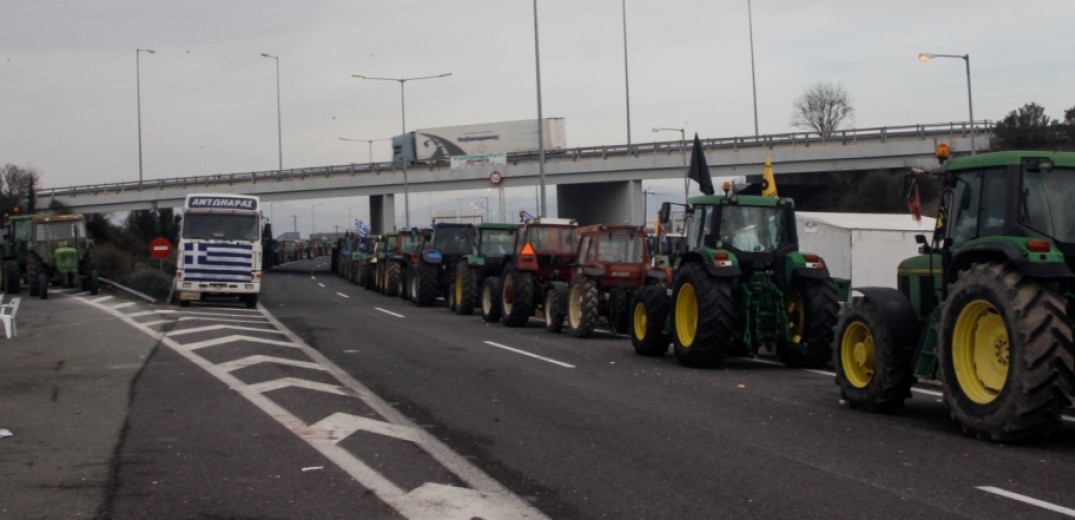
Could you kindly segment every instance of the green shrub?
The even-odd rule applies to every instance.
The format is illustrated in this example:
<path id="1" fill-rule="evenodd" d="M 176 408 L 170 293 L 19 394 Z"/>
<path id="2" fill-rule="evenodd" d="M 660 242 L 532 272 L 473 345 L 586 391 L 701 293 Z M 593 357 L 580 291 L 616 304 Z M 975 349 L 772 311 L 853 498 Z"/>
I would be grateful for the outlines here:
<path id="1" fill-rule="evenodd" d="M 123 280 L 133 270 L 134 264 L 134 256 L 110 244 L 99 244 L 95 246 L 95 252 L 98 274 L 101 277 L 113 280 L 120 283 L 124 283 Z"/>
<path id="2" fill-rule="evenodd" d="M 136 271 L 129 275 L 123 283 L 132 289 L 162 301 L 167 298 L 172 284 L 172 276 L 164 273 L 155 268 L 144 268 Z"/>

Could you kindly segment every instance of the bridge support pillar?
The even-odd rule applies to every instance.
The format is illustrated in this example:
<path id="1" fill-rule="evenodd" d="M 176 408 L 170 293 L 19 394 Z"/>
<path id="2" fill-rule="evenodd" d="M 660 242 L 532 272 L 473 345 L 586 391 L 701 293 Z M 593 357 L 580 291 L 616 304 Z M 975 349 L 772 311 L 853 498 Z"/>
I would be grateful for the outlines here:
<path id="1" fill-rule="evenodd" d="M 644 221 L 643 209 L 644 201 L 641 180 L 578 184 L 557 184 L 557 215 L 563 218 L 575 218 L 580 225 L 599 224 L 621 224 L 625 223 L 639 225 Z"/>
<path id="2" fill-rule="evenodd" d="M 384 195 L 369 195 L 370 213 L 370 221 L 371 233 L 377 234 L 381 234 L 394 230 L 396 225 L 395 220 L 394 195 L 390 194 Z"/>

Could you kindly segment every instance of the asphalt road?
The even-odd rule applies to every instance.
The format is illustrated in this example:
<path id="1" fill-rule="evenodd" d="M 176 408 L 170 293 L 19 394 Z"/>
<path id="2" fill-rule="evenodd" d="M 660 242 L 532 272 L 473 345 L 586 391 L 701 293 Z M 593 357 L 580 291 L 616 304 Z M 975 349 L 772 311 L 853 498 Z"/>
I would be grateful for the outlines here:
<path id="1" fill-rule="evenodd" d="M 422 308 L 357 287 L 327 272 L 328 259 L 290 263 L 267 275 L 261 305 L 303 340 L 464 458 L 552 518 L 1041 518 L 1075 516 L 1075 429 L 1070 422 L 1049 441 L 1005 446 L 962 437 L 936 391 L 923 386 L 900 414 L 882 415 L 859 412 L 842 405 L 831 373 L 789 369 L 761 360 L 729 360 L 714 369 L 683 369 L 672 357 L 648 358 L 634 355 L 628 338 L 607 335 L 589 339 L 547 333 L 537 320 L 518 330 L 451 313 L 444 307 Z"/>

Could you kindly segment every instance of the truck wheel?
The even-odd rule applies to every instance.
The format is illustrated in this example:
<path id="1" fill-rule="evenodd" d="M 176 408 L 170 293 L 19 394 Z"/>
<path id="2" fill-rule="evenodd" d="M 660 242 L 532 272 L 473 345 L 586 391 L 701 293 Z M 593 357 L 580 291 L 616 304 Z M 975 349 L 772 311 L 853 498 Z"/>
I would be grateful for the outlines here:
<path id="1" fill-rule="evenodd" d="M 558 333 L 562 330 L 566 313 L 564 308 L 567 303 L 569 295 L 569 290 L 567 285 L 561 282 L 552 282 L 552 287 L 547 291 L 544 305 L 546 330 L 550 332 Z"/>
<path id="2" fill-rule="evenodd" d="M 581 276 L 572 282 L 569 289 L 568 304 L 568 320 L 571 333 L 577 337 L 591 337 L 599 319 L 599 294 L 596 281 L 588 276 Z"/>
<path id="3" fill-rule="evenodd" d="M 629 334 L 631 329 L 631 314 L 630 310 L 631 302 L 631 292 L 625 285 L 618 285 L 610 291 L 609 302 L 609 325 L 612 331 L 619 334 Z"/>
<path id="4" fill-rule="evenodd" d="M 505 270 L 503 278 L 503 287 L 501 292 L 502 320 L 505 325 L 512 327 L 525 326 L 533 312 L 533 297 L 534 291 L 531 273 L 517 270 L 514 266 L 508 266 Z"/>
<path id="5" fill-rule="evenodd" d="M 911 388 L 915 381 L 912 372 L 913 348 L 895 344 L 896 340 L 889 334 L 889 326 L 908 327 L 913 324 L 887 324 L 872 300 L 856 296 L 845 310 L 836 327 L 837 336 L 834 345 L 836 351 L 834 361 L 837 385 L 841 388 L 841 396 L 852 407 L 874 412 L 881 412 L 902 408 L 905 400 L 911 397 Z"/>
<path id="6" fill-rule="evenodd" d="M 667 352 L 670 342 L 670 336 L 663 331 L 672 305 L 665 288 L 651 285 L 643 287 L 634 293 L 632 300 L 631 331 L 632 343 L 636 354 L 647 356 L 661 356 Z"/>
<path id="7" fill-rule="evenodd" d="M 38 267 L 36 258 L 32 256 L 28 256 L 26 264 L 27 266 L 27 275 L 26 275 L 29 288 L 29 295 L 32 297 L 37 297 L 40 293 L 40 286 L 38 274 Z"/>
<path id="8" fill-rule="evenodd" d="M 795 343 L 805 346 L 805 351 L 798 349 L 795 344 L 790 344 L 782 337 L 777 340 L 777 356 L 787 367 L 819 368 L 832 360 L 832 352 L 833 328 L 838 319 L 839 305 L 836 298 L 836 289 L 831 279 L 801 279 L 785 293 L 785 311 L 788 321 L 788 334 Z"/>
<path id="9" fill-rule="evenodd" d="M 258 294 L 250 294 L 244 296 L 243 300 L 245 304 L 246 308 L 250 308 L 251 309 L 256 308 L 258 301 Z"/>
<path id="10" fill-rule="evenodd" d="M 401 284 L 401 265 L 397 262 L 391 262 L 385 269 L 384 290 L 384 294 L 390 297 L 394 297 L 399 295 Z"/>
<path id="11" fill-rule="evenodd" d="M 456 312 L 461 315 L 469 315 L 473 313 L 473 309 L 478 305 L 478 271 L 468 266 L 465 261 L 460 261 L 457 265 L 457 270 L 455 280 Z"/>
<path id="12" fill-rule="evenodd" d="M 1071 370 L 1075 356 L 1071 318 L 1067 313 L 1068 303 L 1060 293 L 1023 275 L 1015 266 L 998 263 L 977 263 L 961 273 L 949 289 L 949 297 L 941 311 L 938 356 L 941 379 L 945 386 L 944 396 L 953 416 L 961 425 L 965 433 L 986 439 L 1008 440 L 1046 434 L 1060 425 L 1062 413 L 1069 403 L 1069 396 L 1075 385 L 1075 375 Z"/>
<path id="13" fill-rule="evenodd" d="M 481 303 L 481 315 L 484 322 L 491 323 L 499 321 L 502 315 L 501 302 L 502 283 L 500 278 L 492 276 L 485 278 L 482 290 Z"/>
<path id="14" fill-rule="evenodd" d="M 413 293 L 414 303 L 421 307 L 425 307 L 432 306 L 436 301 L 438 294 L 438 266 L 426 263 L 421 263 L 414 269 Z"/>
<path id="15" fill-rule="evenodd" d="M 673 342 L 677 359 L 683 366 L 707 366 L 717 364 L 731 349 L 735 335 L 736 309 L 731 280 L 709 276 L 703 267 L 696 263 L 689 263 L 681 268 L 675 280 L 673 298 Z"/>
<path id="16" fill-rule="evenodd" d="M 20 279 L 17 261 L 10 260 L 4 263 L 4 276 L 5 290 L 7 293 L 16 294 L 20 292 Z"/>

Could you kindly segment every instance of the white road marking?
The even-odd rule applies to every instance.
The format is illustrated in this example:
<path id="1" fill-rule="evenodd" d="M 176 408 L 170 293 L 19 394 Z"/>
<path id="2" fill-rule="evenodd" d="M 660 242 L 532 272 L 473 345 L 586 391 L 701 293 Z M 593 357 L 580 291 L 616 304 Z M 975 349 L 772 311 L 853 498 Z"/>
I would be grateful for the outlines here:
<path id="1" fill-rule="evenodd" d="M 133 317 L 140 317 L 158 314 L 179 314 L 179 311 L 173 310 L 155 310 L 151 311 L 143 311 L 129 314 L 126 316 Z"/>
<path id="2" fill-rule="evenodd" d="M 349 296 L 343 293 L 337 292 L 336 294 L 344 298 L 349 298 Z"/>
<path id="3" fill-rule="evenodd" d="M 318 282 L 318 284 L 316 284 L 322 288 L 325 288 L 326 286 L 322 283 Z"/>
<path id="4" fill-rule="evenodd" d="M 375 310 L 400 318 L 404 318 L 405 316 L 382 308 L 376 307 Z"/>
<path id="5" fill-rule="evenodd" d="M 272 340 L 255 337 L 239 335 L 230 335 L 225 337 L 215 338 L 200 342 L 181 344 L 176 343 L 175 350 L 187 350 L 192 351 L 203 348 L 224 344 L 243 341 L 251 343 L 257 343 L 281 346 L 290 347 L 298 347 L 294 343 L 287 341 Z M 165 335 L 170 336 L 171 334 Z"/>
<path id="6" fill-rule="evenodd" d="M 1075 509 L 1068 508 L 1037 499 L 991 486 L 978 486 L 976 489 L 1008 498 L 1071 517 L 1075 517 Z"/>
<path id="7" fill-rule="evenodd" d="M 214 318 L 203 316 L 185 316 L 172 321 L 184 322 L 182 321 L 206 321 L 213 322 L 236 323 L 259 324 L 267 324 L 267 321 L 262 318 L 244 317 L 249 319 L 232 319 Z"/>
<path id="8" fill-rule="evenodd" d="M 286 358 L 262 355 L 253 355 L 223 363 L 217 365 L 227 372 L 231 372 L 263 363 L 270 363 L 280 365 L 284 365 L 315 370 L 326 370 L 320 364 L 307 361 L 302 361 Z"/>
<path id="9" fill-rule="evenodd" d="M 111 307 L 112 309 L 117 310 L 128 307 L 136 305 L 136 303 L 134 302 L 126 302 Z"/>
<path id="10" fill-rule="evenodd" d="M 576 368 L 575 366 L 570 364 L 559 361 L 514 348 L 490 341 L 484 341 L 484 343 L 494 347 L 502 349 L 526 356 L 541 360 L 549 363 L 568 368 Z"/>
<path id="11" fill-rule="evenodd" d="M 242 331 L 261 332 L 282 335 L 283 333 L 278 330 L 263 328 L 247 327 L 223 324 L 211 325 L 200 327 L 170 331 L 167 335 L 170 337 L 196 333 L 206 332 L 220 330 L 229 330 Z"/>

